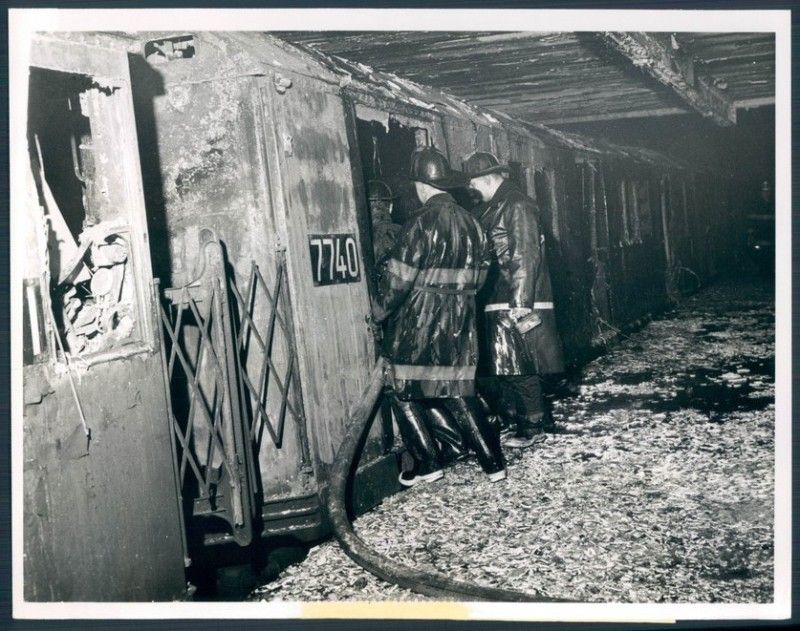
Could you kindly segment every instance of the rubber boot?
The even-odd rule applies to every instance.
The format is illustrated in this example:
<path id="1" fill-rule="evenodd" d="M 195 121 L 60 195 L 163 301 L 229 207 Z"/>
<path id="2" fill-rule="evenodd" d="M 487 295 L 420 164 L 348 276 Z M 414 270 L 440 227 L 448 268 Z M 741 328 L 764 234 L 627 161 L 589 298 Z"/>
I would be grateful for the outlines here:
<path id="1" fill-rule="evenodd" d="M 458 425 L 446 409 L 435 403 L 426 410 L 429 428 L 439 446 L 442 461 L 446 462 L 465 457 L 469 454 L 469 447 L 465 438 L 462 434 Z"/>
<path id="2" fill-rule="evenodd" d="M 477 392 L 476 397 L 478 400 L 484 413 L 495 432 L 499 434 L 504 429 L 503 420 L 500 414 L 494 412 L 487 399 L 481 392 Z"/>
<path id="3" fill-rule="evenodd" d="M 491 475 L 499 473 L 505 469 L 505 464 L 498 436 L 489 423 L 478 400 L 474 397 L 464 397 L 466 398 L 443 399 L 444 404 L 458 424 L 462 433 L 476 453 L 479 462 L 484 472 Z"/>
<path id="4" fill-rule="evenodd" d="M 481 391 L 477 391 L 475 396 L 479 403 L 482 410 L 487 417 L 493 414 L 492 409 L 486 397 Z"/>
<path id="5" fill-rule="evenodd" d="M 551 408 L 548 402 L 545 406 L 545 410 L 542 417 L 540 426 L 543 432 L 550 433 L 555 433 L 557 430 L 557 428 L 553 417 Z"/>
<path id="6" fill-rule="evenodd" d="M 541 427 L 542 421 L 542 413 L 538 413 L 525 416 L 521 415 L 516 416 L 516 433 L 505 442 L 506 446 L 513 448 L 518 448 L 523 449 L 529 447 L 535 443 L 544 440 L 545 436 Z"/>
<path id="7" fill-rule="evenodd" d="M 404 401 L 392 396 L 392 405 L 395 410 L 399 429 L 406 447 L 416 463 L 415 469 L 418 473 L 425 474 L 441 469 L 440 457 L 435 443 L 425 424 L 426 414 L 422 403 L 413 400 Z"/>

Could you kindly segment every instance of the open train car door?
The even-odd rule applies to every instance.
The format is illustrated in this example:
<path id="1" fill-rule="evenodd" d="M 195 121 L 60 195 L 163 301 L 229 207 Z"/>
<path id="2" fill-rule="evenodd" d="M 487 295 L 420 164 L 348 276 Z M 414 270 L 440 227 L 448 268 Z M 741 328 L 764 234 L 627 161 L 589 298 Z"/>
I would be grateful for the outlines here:
<path id="1" fill-rule="evenodd" d="M 356 195 L 344 102 L 337 85 L 297 73 L 278 73 L 266 80 L 263 95 L 269 166 L 276 214 L 284 225 L 288 279 L 292 292 L 292 316 L 296 332 L 297 354 L 310 447 L 314 455 L 317 476 L 323 486 L 328 468 L 338 449 L 348 415 L 364 388 L 376 359 L 374 341 L 369 325 L 371 309 L 356 205 L 363 202 L 363 190 Z M 356 496 L 367 497 L 366 503 L 374 503 L 397 473 L 391 457 L 384 457 L 380 425 L 375 424 L 363 450 L 362 462 L 385 466 L 365 477 L 373 488 L 356 488 Z"/>
<path id="2" fill-rule="evenodd" d="M 24 596 L 29 601 L 130 601 L 173 600 L 185 587 L 182 529 L 170 444 L 171 436 L 154 293 L 127 56 L 124 52 L 85 44 L 78 33 L 69 39 L 46 35 L 34 37 L 29 71 L 27 133 L 30 162 L 27 197 L 13 212 L 26 228 L 23 316 Z"/>
<path id="3" fill-rule="evenodd" d="M 409 175 L 414 152 L 430 145 L 444 145 L 439 121 L 429 113 L 414 114 L 406 109 L 404 114 L 394 111 L 396 104 L 373 99 L 372 106 L 359 102 L 359 94 L 348 94 L 344 101 L 350 153 L 356 196 L 361 202 L 357 209 L 361 241 L 364 246 L 363 258 L 370 292 L 376 297 L 380 269 L 390 252 L 392 244 L 374 233 L 373 203 L 368 200 L 370 182 L 384 182 L 392 193 L 390 220 L 399 227 L 405 223 L 421 205 Z M 383 433 L 383 448 L 387 453 L 393 449 L 396 434 L 392 411 L 388 401 L 384 399 L 380 412 L 380 423 Z"/>

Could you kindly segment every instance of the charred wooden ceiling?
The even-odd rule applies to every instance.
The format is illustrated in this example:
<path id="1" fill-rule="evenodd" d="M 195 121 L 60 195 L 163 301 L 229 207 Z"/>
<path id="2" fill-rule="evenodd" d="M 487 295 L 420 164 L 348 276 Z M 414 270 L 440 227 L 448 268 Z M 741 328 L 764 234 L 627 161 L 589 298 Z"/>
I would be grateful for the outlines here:
<path id="1" fill-rule="evenodd" d="M 662 34 L 629 33 L 519 32 L 460 32 L 388 31 L 384 32 L 291 32 L 279 34 L 285 39 L 311 47 L 322 52 L 373 66 L 447 91 L 475 105 L 492 108 L 533 123 L 559 124 L 644 117 L 693 112 L 723 125 L 735 122 L 735 110 L 774 103 L 775 41 L 772 33 L 684 33 Z"/>

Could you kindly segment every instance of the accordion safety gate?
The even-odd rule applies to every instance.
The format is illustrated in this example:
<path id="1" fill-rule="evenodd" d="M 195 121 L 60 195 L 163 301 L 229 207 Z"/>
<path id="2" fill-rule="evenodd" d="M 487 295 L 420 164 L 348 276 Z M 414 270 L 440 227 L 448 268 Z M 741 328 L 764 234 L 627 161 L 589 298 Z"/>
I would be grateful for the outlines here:
<path id="1" fill-rule="evenodd" d="M 164 289 L 161 315 L 165 338 L 163 361 L 169 384 L 170 415 L 175 473 L 186 522 L 188 558 L 196 546 L 233 542 L 243 547 L 275 527 L 275 512 L 280 513 L 279 521 L 293 519 L 319 526 L 318 503 L 314 494 L 302 495 L 265 503 L 259 467 L 259 452 L 265 439 L 280 449 L 288 421 L 302 437 L 303 470 L 312 475 L 300 395 L 292 330 L 289 316 L 284 253 L 280 252 L 274 278 L 268 283 L 254 261 L 246 287 L 239 289 L 227 273 L 224 246 L 208 231 L 204 231 L 202 272 L 186 286 Z M 278 342 L 288 347 L 285 366 L 279 366 L 271 355 Z"/>

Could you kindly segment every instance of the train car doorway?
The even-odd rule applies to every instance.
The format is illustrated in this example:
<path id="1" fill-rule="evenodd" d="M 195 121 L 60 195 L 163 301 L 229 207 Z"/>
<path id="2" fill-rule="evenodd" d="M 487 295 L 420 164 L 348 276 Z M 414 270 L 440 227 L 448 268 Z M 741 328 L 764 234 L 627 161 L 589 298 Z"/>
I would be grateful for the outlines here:
<path id="1" fill-rule="evenodd" d="M 375 182 L 384 182 L 392 196 L 390 215 L 392 223 L 402 225 L 419 205 L 413 184 L 408 178 L 412 154 L 417 148 L 428 144 L 427 129 L 408 127 L 392 117 L 388 117 L 388 127 L 383 121 L 365 120 L 356 115 L 356 128 L 359 152 L 368 199 L 371 191 L 376 188 Z M 372 228 L 373 258 L 377 260 L 384 251 L 375 249 L 382 245 L 376 234 L 372 215 L 370 211 L 370 227 Z"/>
<path id="2" fill-rule="evenodd" d="M 361 242 L 364 246 L 363 258 L 371 297 L 376 298 L 381 265 L 390 255 L 394 239 L 400 228 L 413 214 L 420 205 L 413 183 L 408 177 L 414 151 L 431 144 L 431 131 L 427 127 L 400 120 L 388 114 L 377 115 L 371 110 L 366 111 L 356 105 L 353 109 L 355 138 L 352 139 L 358 151 L 354 161 L 354 179 L 361 178 L 366 201 L 361 206 L 362 216 L 359 221 Z M 395 435 L 390 407 L 386 403 L 380 411 L 384 450 L 387 454 L 393 448 Z M 376 346 L 380 348 L 380 339 L 376 339 Z"/>

